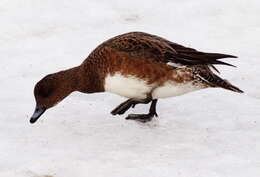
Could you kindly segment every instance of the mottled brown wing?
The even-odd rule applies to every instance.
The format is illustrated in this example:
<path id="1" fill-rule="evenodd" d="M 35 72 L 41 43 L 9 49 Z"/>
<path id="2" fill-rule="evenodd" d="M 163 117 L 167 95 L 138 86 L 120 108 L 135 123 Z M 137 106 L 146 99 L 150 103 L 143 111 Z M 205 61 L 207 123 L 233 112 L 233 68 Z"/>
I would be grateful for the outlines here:
<path id="1" fill-rule="evenodd" d="M 219 64 L 233 66 L 233 65 L 220 61 L 217 59 L 226 58 L 236 58 L 235 56 L 223 54 L 215 53 L 206 53 L 198 51 L 194 49 L 185 47 L 181 45 L 174 43 L 158 36 L 153 35 L 141 32 L 133 32 L 117 36 L 105 42 L 110 45 L 108 46 L 118 50 L 126 52 L 130 55 L 136 57 L 142 56 L 156 61 L 158 62 L 162 62 L 166 63 L 170 62 L 183 65 L 208 65 L 213 66 L 213 64 Z"/>

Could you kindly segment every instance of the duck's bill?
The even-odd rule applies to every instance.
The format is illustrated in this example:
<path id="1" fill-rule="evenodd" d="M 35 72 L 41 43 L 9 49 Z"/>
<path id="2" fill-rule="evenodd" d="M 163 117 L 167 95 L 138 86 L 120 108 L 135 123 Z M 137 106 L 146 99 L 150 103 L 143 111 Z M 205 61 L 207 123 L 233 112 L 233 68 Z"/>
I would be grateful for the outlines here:
<path id="1" fill-rule="evenodd" d="M 43 108 L 36 106 L 35 110 L 30 120 L 30 123 L 35 123 L 46 110 L 46 108 Z"/>

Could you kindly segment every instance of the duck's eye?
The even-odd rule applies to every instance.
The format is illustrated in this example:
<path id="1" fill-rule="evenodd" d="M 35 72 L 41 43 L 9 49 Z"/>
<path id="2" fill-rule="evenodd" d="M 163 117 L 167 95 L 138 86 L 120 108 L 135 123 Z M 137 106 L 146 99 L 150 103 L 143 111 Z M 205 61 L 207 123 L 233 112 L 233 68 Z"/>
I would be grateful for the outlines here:
<path id="1" fill-rule="evenodd" d="M 52 94 L 54 89 L 52 88 L 54 88 L 52 84 L 51 83 L 51 82 L 40 81 L 39 84 L 38 82 L 35 88 L 35 92 L 34 90 L 36 96 L 37 96 L 44 97 L 42 98 L 48 97 Z"/>
<path id="2" fill-rule="evenodd" d="M 48 86 L 41 87 L 39 91 L 39 95 L 43 97 L 47 97 L 51 95 L 53 90 L 51 86 L 50 85 L 46 85 Z"/>

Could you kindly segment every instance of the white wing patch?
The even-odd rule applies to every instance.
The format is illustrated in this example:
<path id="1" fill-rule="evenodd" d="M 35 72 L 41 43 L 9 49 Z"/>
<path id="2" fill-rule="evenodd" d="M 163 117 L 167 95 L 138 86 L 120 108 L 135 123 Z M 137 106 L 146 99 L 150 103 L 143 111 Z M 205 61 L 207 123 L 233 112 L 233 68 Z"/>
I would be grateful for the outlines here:
<path id="1" fill-rule="evenodd" d="M 171 62 L 166 63 L 167 65 L 172 66 L 176 68 L 184 68 L 186 66 L 183 66 L 183 65 Z"/>

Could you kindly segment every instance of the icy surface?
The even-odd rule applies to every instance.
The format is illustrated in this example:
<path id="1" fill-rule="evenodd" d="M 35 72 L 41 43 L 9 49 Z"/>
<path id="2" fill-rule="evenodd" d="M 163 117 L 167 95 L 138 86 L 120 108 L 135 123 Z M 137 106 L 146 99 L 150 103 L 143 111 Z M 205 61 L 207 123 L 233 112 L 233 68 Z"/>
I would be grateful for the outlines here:
<path id="1" fill-rule="evenodd" d="M 0 82 L 1 86 L 0 99 L 0 177 L 260 177 L 260 71 L 259 67 L 260 43 L 260 4 L 258 0 L 223 0 L 213 1 L 199 0 L 195 1 L 187 0 L 150 0 L 145 1 L 133 0 L 129 1 L 81 0 L 0 0 L 0 19 L 1 23 L 0 34 Z M 221 52 L 236 55 L 240 58 L 227 60 L 239 68 L 221 67 L 222 75 L 243 90 L 246 94 L 238 94 L 220 89 L 208 89 L 169 99 L 159 100 L 158 105 L 159 118 L 145 124 L 125 120 L 123 115 L 114 117 L 109 114 L 111 110 L 125 99 L 108 93 L 87 95 L 74 93 L 54 108 L 47 111 L 36 124 L 29 124 L 29 119 L 33 111 L 35 104 L 32 92 L 35 83 L 47 74 L 78 65 L 101 42 L 113 36 L 130 31 L 143 31 L 159 35 L 187 46 L 210 52 Z M 138 106 L 132 112 L 148 112 L 148 106 Z"/>

